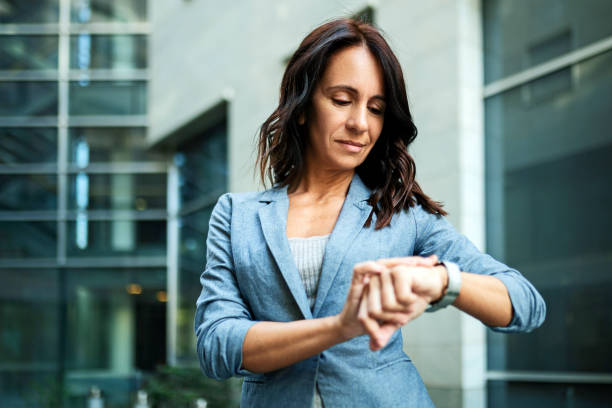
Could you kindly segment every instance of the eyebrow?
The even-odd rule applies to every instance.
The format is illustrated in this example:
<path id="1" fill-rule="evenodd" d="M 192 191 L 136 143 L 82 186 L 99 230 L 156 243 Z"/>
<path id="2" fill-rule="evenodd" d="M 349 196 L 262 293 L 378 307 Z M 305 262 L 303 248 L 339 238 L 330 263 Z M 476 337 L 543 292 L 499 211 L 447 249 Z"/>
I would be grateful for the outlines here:
<path id="1" fill-rule="evenodd" d="M 359 92 L 354 88 L 350 86 L 346 85 L 337 85 L 333 86 L 330 86 L 325 89 L 327 92 L 339 90 L 343 90 L 354 94 L 359 94 Z M 382 102 L 386 102 L 386 99 L 381 95 L 375 95 L 370 99 L 378 99 L 382 101 Z"/>

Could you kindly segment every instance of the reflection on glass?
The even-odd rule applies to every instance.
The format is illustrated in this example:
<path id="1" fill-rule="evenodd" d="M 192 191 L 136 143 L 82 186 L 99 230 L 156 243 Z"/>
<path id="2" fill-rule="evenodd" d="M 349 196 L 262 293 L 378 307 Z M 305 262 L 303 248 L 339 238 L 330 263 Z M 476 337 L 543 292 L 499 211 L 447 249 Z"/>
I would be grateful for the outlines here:
<path id="1" fill-rule="evenodd" d="M 44 174 L 28 174 L 26 175 L 0 175 L 0 211 L 39 210 L 49 210 L 56 209 L 57 203 L 57 176 Z"/>
<path id="2" fill-rule="evenodd" d="M 144 69 L 147 65 L 147 40 L 145 35 L 93 35 L 86 33 L 82 33 L 71 37 L 70 58 L 70 68 L 81 70 L 100 69 Z"/>
<path id="3" fill-rule="evenodd" d="M 58 36 L 44 35 L 17 35 L 13 36 L 2 36 L 0 43 L 0 70 L 54 70 L 58 68 Z"/>
<path id="4" fill-rule="evenodd" d="M 70 102 L 69 113 L 75 115 L 141 115 L 146 113 L 146 81 L 97 81 L 95 82 L 71 82 L 69 87 L 70 97 Z"/>
<path id="5" fill-rule="evenodd" d="M 145 21 L 147 16 L 146 0 L 71 0 L 71 18 L 72 22 L 80 23 L 99 22 L 136 22 Z"/>
<path id="6" fill-rule="evenodd" d="M 0 269 L 0 322 L 2 322 L 2 333 L 0 337 L 0 352 L 2 368 L 0 372 L 0 406 L 6 407 L 19 406 L 51 406 L 47 403 L 53 398 L 56 387 L 55 379 L 59 368 L 58 360 L 60 353 L 59 333 L 60 327 L 60 296 L 58 272 L 52 269 L 40 269 L 36 270 L 24 269 Z"/>
<path id="7" fill-rule="evenodd" d="M 81 174 L 69 176 L 69 209 L 92 209 L 133 210 L 166 209 L 166 174 Z"/>
<path id="8" fill-rule="evenodd" d="M 206 239 L 208 232 L 208 225 L 213 205 L 196 212 L 180 218 L 180 235 L 179 251 L 179 279 L 177 325 L 178 334 L 176 351 L 178 359 L 186 362 L 194 360 L 193 351 L 195 347 L 195 336 L 193 336 L 193 323 L 195 315 L 194 305 L 201 291 L 201 285 L 199 285 L 199 278 L 204 269 L 206 259 Z"/>
<path id="9" fill-rule="evenodd" d="M 544 383 L 489 381 L 487 395 L 489 407 L 506 408 L 522 407 L 526 408 L 553 407 L 605 407 L 609 405 L 610 397 L 609 384 Z"/>
<path id="10" fill-rule="evenodd" d="M 487 143 L 487 246 L 492 254 L 520 270 L 541 292 L 548 304 L 547 320 L 542 327 L 531 334 L 507 336 L 489 333 L 489 365 L 491 369 L 612 372 L 612 353 L 609 346 L 612 342 L 612 299 L 608 294 L 612 289 L 612 276 L 608 273 L 612 268 L 612 218 L 607 216 L 612 203 L 612 192 L 609 187 L 612 176 L 612 134 L 609 130 L 609 116 L 612 111 L 612 51 L 581 63 L 571 69 L 572 86 L 560 88 L 556 78 L 549 82 L 545 98 L 533 98 L 533 91 L 537 81 L 549 81 L 545 77 L 524 86 L 487 99 L 485 108 Z"/>
<path id="11" fill-rule="evenodd" d="M 227 190 L 227 132 L 226 121 L 208 130 L 181 148 L 173 159 L 179 170 L 181 217 L 179 221 L 179 291 L 177 318 L 177 337 L 176 356 L 178 361 L 188 364 L 196 362 L 193 352 L 195 345 L 195 336 L 193 336 L 194 304 L 200 294 L 201 288 L 199 278 L 204 269 L 206 261 L 206 242 L 209 220 L 215 203 L 219 195 Z"/>
<path id="12" fill-rule="evenodd" d="M 57 130 L 54 128 L 18 128 L 0 127 L 0 164 L 33 163 L 52 163 L 57 161 Z"/>
<path id="13" fill-rule="evenodd" d="M 483 2 L 483 13 L 485 57 L 485 83 L 497 80 L 612 35 L 612 25 L 607 17 L 612 15 L 612 2 L 605 0 L 590 0 L 587 7 L 583 0 L 543 0 L 535 2 L 528 0 L 505 1 L 501 0 L 488 0 Z"/>
<path id="14" fill-rule="evenodd" d="M 99 370 L 117 374 L 134 373 L 136 369 L 153 370 L 156 364 L 165 364 L 165 335 L 165 318 L 166 302 L 158 300 L 159 292 L 165 292 L 165 270 L 153 269 L 120 269 L 114 268 L 110 270 L 98 269 L 68 270 L 66 284 L 68 315 L 67 357 L 67 366 L 69 370 Z"/>
<path id="15" fill-rule="evenodd" d="M 0 95 L 3 95 L 0 99 L 0 116 L 53 116 L 57 115 L 57 103 L 58 99 L 57 82 L 44 82 L 40 81 L 34 82 L 28 82 L 24 81 L 14 82 L 0 81 Z"/>
<path id="16" fill-rule="evenodd" d="M 183 204 L 210 194 L 216 195 L 210 199 L 216 200 L 216 196 L 226 188 L 228 176 L 227 171 L 227 124 L 223 122 L 185 146 L 175 157 L 175 161 L 180 171 L 180 197 Z"/>
<path id="17" fill-rule="evenodd" d="M 39 0 L 35 1 L 13 0 L 3 0 L 0 4 L 0 24 L 40 23 L 59 23 L 59 0 Z"/>
<path id="18" fill-rule="evenodd" d="M 195 212 L 181 217 L 179 226 L 180 236 L 180 241 L 179 252 L 181 267 L 192 270 L 201 271 L 204 265 L 204 261 L 203 256 L 206 252 L 206 247 L 205 243 L 208 232 L 208 227 L 210 218 L 214 204 Z"/>
<path id="19" fill-rule="evenodd" d="M 153 161 L 158 160 L 164 160 L 163 156 L 148 151 L 145 138 L 145 128 L 112 128 L 69 128 L 69 160 L 73 163 L 77 163 L 78 159 L 79 149 L 83 149 L 82 145 L 85 144 L 89 152 L 89 159 L 90 163 L 103 162 Z"/>
<path id="20" fill-rule="evenodd" d="M 166 220 L 118 220 L 104 221 L 85 219 L 86 227 L 76 221 L 68 221 L 67 226 L 68 233 L 67 252 L 69 256 L 78 257 L 124 256 L 164 256 L 166 243 Z M 81 235 L 83 231 L 87 234 L 85 238 Z"/>
<path id="21" fill-rule="evenodd" d="M 0 259 L 10 258 L 11 259 L 36 258 L 51 258 L 56 256 L 57 223 L 54 221 L 0 221 Z"/>
<path id="22" fill-rule="evenodd" d="M 104 390 L 105 403 L 109 406 L 127 407 L 133 404 L 132 398 L 141 383 L 142 371 L 152 372 L 157 365 L 166 365 L 166 302 L 158 299 L 159 293 L 165 293 L 165 269 L 69 269 L 66 274 L 67 313 L 66 348 L 66 387 L 69 399 L 75 401 L 77 406 L 85 406 L 87 391 L 94 385 Z M 138 287 L 139 291 L 132 291 L 133 287 Z"/>

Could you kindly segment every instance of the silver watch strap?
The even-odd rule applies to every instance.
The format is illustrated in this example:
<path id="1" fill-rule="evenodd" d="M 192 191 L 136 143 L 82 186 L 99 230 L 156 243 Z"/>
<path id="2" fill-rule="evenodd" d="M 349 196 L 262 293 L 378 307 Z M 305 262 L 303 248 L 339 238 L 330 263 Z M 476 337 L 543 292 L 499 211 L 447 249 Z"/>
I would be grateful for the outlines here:
<path id="1" fill-rule="evenodd" d="M 448 284 L 444 296 L 437 301 L 429 305 L 429 307 L 425 310 L 428 312 L 433 312 L 443 308 L 454 303 L 455 300 L 459 294 L 461 286 L 461 275 L 459 267 L 457 264 L 449 261 L 441 261 L 440 263 L 444 265 L 447 271 L 448 277 Z"/>

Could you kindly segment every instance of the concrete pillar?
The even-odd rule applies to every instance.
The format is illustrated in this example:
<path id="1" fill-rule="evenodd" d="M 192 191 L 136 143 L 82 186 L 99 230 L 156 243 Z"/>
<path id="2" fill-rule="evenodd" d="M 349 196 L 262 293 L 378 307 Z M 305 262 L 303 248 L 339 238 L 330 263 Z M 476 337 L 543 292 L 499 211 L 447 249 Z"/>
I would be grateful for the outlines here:
<path id="1" fill-rule="evenodd" d="M 450 2 L 445 0 L 384 2 L 378 10 L 378 22 L 384 29 L 402 64 L 408 89 L 410 105 L 420 134 L 411 148 L 417 169 L 417 179 L 427 194 L 444 203 L 453 225 L 480 248 L 484 248 L 484 146 L 482 84 L 482 42 L 480 0 L 459 0 Z M 437 407 L 484 407 L 486 403 L 486 338 L 484 325 L 453 307 L 430 315 L 425 315 L 403 328 L 405 351 L 411 356 L 423 378 Z"/>
<path id="2" fill-rule="evenodd" d="M 128 294 L 121 293 L 116 295 L 111 298 L 110 322 L 109 344 L 110 342 L 110 370 L 115 374 L 130 374 L 134 365 L 134 314 L 130 299 Z"/>

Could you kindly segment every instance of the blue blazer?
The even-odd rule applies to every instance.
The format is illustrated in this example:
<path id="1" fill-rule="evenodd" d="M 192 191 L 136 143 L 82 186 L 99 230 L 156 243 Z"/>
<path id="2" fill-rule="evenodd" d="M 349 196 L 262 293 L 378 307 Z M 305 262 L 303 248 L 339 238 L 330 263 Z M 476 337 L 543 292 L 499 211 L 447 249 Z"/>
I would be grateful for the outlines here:
<path id="1" fill-rule="evenodd" d="M 209 377 L 222 380 L 232 376 L 244 376 L 242 391 L 242 407 L 311 407 L 316 382 L 326 407 L 374 406 L 379 407 L 413 406 L 418 407 L 433 406 L 418 372 L 408 356 L 403 352 L 401 331 L 397 331 L 382 350 L 375 352 L 369 351 L 369 337 L 364 335 L 334 346 L 317 355 L 282 369 L 266 373 L 254 373 L 242 368 L 242 345 L 248 329 L 259 320 L 284 322 L 330 316 L 341 312 L 349 289 L 354 265 L 359 262 L 387 257 L 436 254 L 440 259 L 456 262 L 463 271 L 492 275 L 501 279 L 508 289 L 514 310 L 513 319 L 508 327 L 492 329 L 500 331 L 529 331 L 539 326 L 545 318 L 545 303 L 533 286 L 518 272 L 482 253 L 443 218 L 428 213 L 418 206 L 396 214 L 388 227 L 375 231 L 375 217 L 369 228 L 363 227 L 372 209 L 367 202 L 371 192 L 356 174 L 352 181 L 345 201 L 326 248 L 314 307 L 312 312 L 285 234 L 289 202 L 286 188 L 268 190 L 256 193 L 226 194 L 219 198 L 211 216 L 207 242 L 207 264 L 201 278 L 202 291 L 197 301 L 195 324 L 198 356 L 202 370 Z"/>

